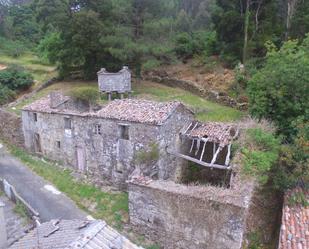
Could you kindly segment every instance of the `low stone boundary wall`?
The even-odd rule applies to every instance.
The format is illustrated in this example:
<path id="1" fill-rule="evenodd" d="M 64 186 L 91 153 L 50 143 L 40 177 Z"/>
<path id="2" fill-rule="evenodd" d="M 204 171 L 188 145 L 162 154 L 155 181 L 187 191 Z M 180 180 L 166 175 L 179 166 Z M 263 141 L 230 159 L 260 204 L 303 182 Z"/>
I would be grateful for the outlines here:
<path id="1" fill-rule="evenodd" d="M 218 103 L 221 104 L 241 110 L 247 110 L 248 106 L 248 103 L 239 103 L 234 99 L 230 97 L 226 94 L 204 89 L 199 86 L 194 82 L 182 80 L 174 78 L 167 77 L 153 76 L 146 75 L 142 77 L 144 78 L 142 79 L 152 81 L 154 82 L 163 84 L 167 86 L 173 87 L 177 87 L 185 90 L 202 97 L 209 99 Z"/>
<path id="2" fill-rule="evenodd" d="M 32 208 L 30 204 L 25 201 L 17 192 L 13 186 L 6 180 L 4 179 L 0 179 L 0 190 L 5 193 L 5 194 L 10 200 L 16 204 L 21 203 L 25 208 L 26 212 L 28 216 L 32 221 L 36 223 L 39 222 L 39 214 L 36 210 Z"/>
<path id="3" fill-rule="evenodd" d="M 23 147 L 25 142 L 24 141 L 24 137 L 22 127 L 22 118 L 13 113 L 0 109 L 0 139 L 3 139 L 9 141 L 10 143 L 15 145 L 19 147 Z"/>
<path id="4" fill-rule="evenodd" d="M 248 196 L 242 198 L 230 191 L 225 192 L 219 188 L 205 188 L 197 186 L 187 186 L 165 181 L 154 181 L 147 185 L 143 185 L 135 183 L 129 183 L 129 208 L 130 222 L 136 231 L 143 234 L 147 237 L 154 241 L 158 241 L 166 249 L 203 249 L 207 248 L 216 249 L 241 249 L 243 238 L 245 231 L 245 223 L 248 207 L 248 199 L 250 200 L 250 192 L 248 189 Z"/>

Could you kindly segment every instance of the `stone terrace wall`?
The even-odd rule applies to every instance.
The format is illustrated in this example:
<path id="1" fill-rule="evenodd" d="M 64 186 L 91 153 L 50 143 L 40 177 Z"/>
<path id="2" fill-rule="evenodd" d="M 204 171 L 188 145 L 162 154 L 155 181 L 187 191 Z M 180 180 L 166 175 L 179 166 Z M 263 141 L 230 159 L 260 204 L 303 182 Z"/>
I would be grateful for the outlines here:
<path id="1" fill-rule="evenodd" d="M 2 109 L 0 109 L 0 139 L 4 139 L 17 146 L 22 147 L 24 146 L 24 137 L 22 127 L 22 122 L 21 117 L 17 116 L 16 114 L 8 112 Z"/>
<path id="2" fill-rule="evenodd" d="M 248 197 L 250 198 L 250 190 L 248 190 L 248 195 L 239 202 L 240 196 L 228 200 L 232 191 L 227 190 L 227 198 L 226 202 L 218 199 L 224 199 L 224 190 L 217 189 L 213 186 L 213 199 L 206 190 L 205 195 L 199 191 L 198 187 L 189 187 L 165 181 L 155 181 L 147 185 L 141 185 L 133 183 L 129 184 L 129 199 L 130 221 L 135 230 L 145 235 L 154 241 L 158 241 L 166 249 L 240 249 L 245 231 L 245 222 L 248 206 Z M 238 201 L 234 200 L 238 198 Z"/>

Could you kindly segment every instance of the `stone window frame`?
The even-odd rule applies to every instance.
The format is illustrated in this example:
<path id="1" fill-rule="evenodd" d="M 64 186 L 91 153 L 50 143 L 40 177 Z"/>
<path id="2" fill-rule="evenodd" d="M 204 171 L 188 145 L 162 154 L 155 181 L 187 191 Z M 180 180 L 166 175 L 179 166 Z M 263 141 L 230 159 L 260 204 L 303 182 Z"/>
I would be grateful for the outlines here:
<path id="1" fill-rule="evenodd" d="M 56 143 L 57 148 L 60 149 L 61 149 L 61 141 L 59 140 L 57 140 Z"/>
<path id="2" fill-rule="evenodd" d="M 64 129 L 69 130 L 73 129 L 72 128 L 72 119 L 69 117 L 64 117 Z"/>
<path id="3" fill-rule="evenodd" d="M 94 127 L 94 133 L 98 135 L 101 135 L 102 133 L 102 125 L 100 124 L 95 124 Z"/>
<path id="4" fill-rule="evenodd" d="M 118 124 L 119 134 L 120 139 L 126 140 L 130 140 L 130 130 L 129 132 L 130 125 L 126 124 Z"/>

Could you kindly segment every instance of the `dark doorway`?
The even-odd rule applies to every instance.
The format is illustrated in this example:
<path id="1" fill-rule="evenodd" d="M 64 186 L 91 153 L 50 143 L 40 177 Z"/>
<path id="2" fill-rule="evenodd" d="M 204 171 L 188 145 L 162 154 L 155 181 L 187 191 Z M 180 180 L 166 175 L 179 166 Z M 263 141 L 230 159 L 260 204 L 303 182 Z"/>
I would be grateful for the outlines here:
<path id="1" fill-rule="evenodd" d="M 40 135 L 37 133 L 35 133 L 34 136 L 35 152 L 40 153 L 42 152 L 41 143 Z"/>

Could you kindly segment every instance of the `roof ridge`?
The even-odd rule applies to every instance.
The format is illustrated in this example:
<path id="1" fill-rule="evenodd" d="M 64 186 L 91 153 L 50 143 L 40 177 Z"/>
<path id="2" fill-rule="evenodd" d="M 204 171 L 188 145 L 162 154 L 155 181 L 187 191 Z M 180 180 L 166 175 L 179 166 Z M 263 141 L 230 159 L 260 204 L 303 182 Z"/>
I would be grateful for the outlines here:
<path id="1" fill-rule="evenodd" d="M 99 233 L 103 228 L 107 226 L 106 222 L 105 222 L 101 220 L 97 220 L 90 224 L 90 225 L 80 236 L 67 247 L 64 249 L 77 249 L 82 248 Z"/>

